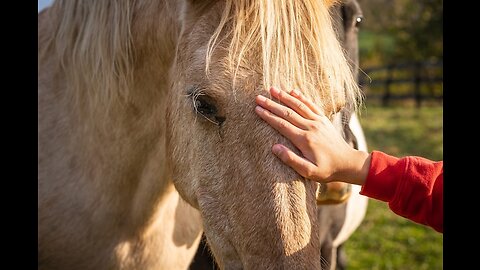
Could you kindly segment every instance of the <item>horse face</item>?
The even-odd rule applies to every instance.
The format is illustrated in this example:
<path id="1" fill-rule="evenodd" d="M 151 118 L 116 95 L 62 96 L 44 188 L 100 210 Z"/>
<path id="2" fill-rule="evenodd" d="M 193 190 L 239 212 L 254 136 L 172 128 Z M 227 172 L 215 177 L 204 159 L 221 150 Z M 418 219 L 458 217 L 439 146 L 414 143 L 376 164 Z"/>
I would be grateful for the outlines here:
<path id="1" fill-rule="evenodd" d="M 219 9 L 212 8 L 187 23 L 179 40 L 177 58 L 172 71 L 172 87 L 170 92 L 167 113 L 167 148 L 172 178 L 182 198 L 201 211 L 205 233 L 217 261 L 222 268 L 299 268 L 320 269 L 320 251 L 315 199 L 316 183 L 306 180 L 286 166 L 271 153 L 271 146 L 275 143 L 281 143 L 295 149 L 287 140 L 254 114 L 254 96 L 263 92 L 262 75 L 255 66 L 261 64 L 258 58 L 253 55 L 247 58 L 250 67 L 238 70 L 236 85 L 232 85 L 232 74 L 227 67 L 226 52 L 220 44 L 212 55 L 208 77 L 205 68 L 205 57 L 208 40 L 219 21 Z"/>

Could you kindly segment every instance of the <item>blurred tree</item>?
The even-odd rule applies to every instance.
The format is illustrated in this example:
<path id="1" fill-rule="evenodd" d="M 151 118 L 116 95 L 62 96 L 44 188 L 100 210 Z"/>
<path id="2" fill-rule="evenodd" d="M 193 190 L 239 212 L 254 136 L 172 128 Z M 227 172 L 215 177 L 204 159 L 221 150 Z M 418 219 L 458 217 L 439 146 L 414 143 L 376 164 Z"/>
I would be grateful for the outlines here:
<path id="1" fill-rule="evenodd" d="M 443 60 L 443 0 L 359 0 L 364 14 L 365 20 L 360 33 L 360 55 L 361 59 L 360 63 L 368 65 L 401 61 L 426 60 Z"/>
<path id="2" fill-rule="evenodd" d="M 404 8 L 399 15 L 397 23 L 393 28 L 393 32 L 397 34 L 396 38 L 397 42 L 394 58 L 398 59 L 407 58 L 414 60 L 438 60 L 443 59 L 443 4 L 442 0 L 424 0 L 422 1 L 406 1 Z"/>

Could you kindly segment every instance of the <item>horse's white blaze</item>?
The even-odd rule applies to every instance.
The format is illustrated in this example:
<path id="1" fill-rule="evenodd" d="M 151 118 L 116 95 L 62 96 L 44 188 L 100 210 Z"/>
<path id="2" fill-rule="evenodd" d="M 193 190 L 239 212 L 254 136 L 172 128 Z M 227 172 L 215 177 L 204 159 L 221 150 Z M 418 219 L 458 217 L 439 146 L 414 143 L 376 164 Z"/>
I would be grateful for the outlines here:
<path id="1" fill-rule="evenodd" d="M 364 151 L 368 152 L 367 144 L 363 131 L 363 130 L 357 117 L 355 113 L 351 117 L 349 124 L 351 130 L 355 136 L 357 140 L 358 145 L 358 149 Z"/>
<path id="2" fill-rule="evenodd" d="M 352 192 L 351 196 L 347 202 L 347 207 L 345 221 L 339 233 L 333 242 L 333 246 L 337 247 L 348 239 L 351 235 L 358 227 L 364 218 L 367 208 L 368 198 L 364 196 L 359 194 L 362 186 L 354 185 L 352 187 Z M 365 137 L 357 116 L 353 114 L 350 120 L 349 125 L 353 133 L 357 140 L 358 145 L 358 149 L 364 151 L 368 151 Z"/>

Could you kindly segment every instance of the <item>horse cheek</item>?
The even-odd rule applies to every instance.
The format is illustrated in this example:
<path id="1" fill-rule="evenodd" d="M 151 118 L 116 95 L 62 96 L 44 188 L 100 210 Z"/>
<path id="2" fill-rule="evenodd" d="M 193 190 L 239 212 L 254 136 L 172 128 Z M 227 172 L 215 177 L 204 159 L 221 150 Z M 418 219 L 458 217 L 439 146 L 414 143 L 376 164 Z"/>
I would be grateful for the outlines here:
<path id="1" fill-rule="evenodd" d="M 166 115 L 167 121 L 166 129 L 167 128 L 165 144 L 167 155 L 167 166 L 169 169 L 169 177 L 173 182 L 176 189 L 184 200 L 198 210 L 198 202 L 195 190 L 197 185 L 196 176 L 192 173 L 195 169 L 193 150 L 195 142 L 191 139 L 192 129 L 191 125 L 184 125 L 181 123 L 190 123 L 183 114 L 179 112 L 178 106 L 175 106 L 178 102 L 173 101 L 168 104 Z"/>

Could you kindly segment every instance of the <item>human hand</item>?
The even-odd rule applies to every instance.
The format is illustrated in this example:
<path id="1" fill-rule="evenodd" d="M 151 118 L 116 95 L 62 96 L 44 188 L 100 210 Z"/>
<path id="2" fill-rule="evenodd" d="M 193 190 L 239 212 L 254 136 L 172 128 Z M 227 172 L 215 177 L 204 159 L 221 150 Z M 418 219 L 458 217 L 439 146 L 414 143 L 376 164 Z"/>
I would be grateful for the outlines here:
<path id="1" fill-rule="evenodd" d="M 257 95 L 255 112 L 265 121 L 293 143 L 301 152 L 303 157 L 296 154 L 290 149 L 281 144 L 274 144 L 271 151 L 285 163 L 305 178 L 324 183 L 334 181 L 340 181 L 355 184 L 362 185 L 367 177 L 370 161 L 370 154 L 357 150 L 348 145 L 327 117 L 323 114 L 321 109 L 298 91 L 294 90 L 289 93 L 272 87 L 270 91 L 272 96 L 280 101 L 283 105 L 261 95 Z"/>

